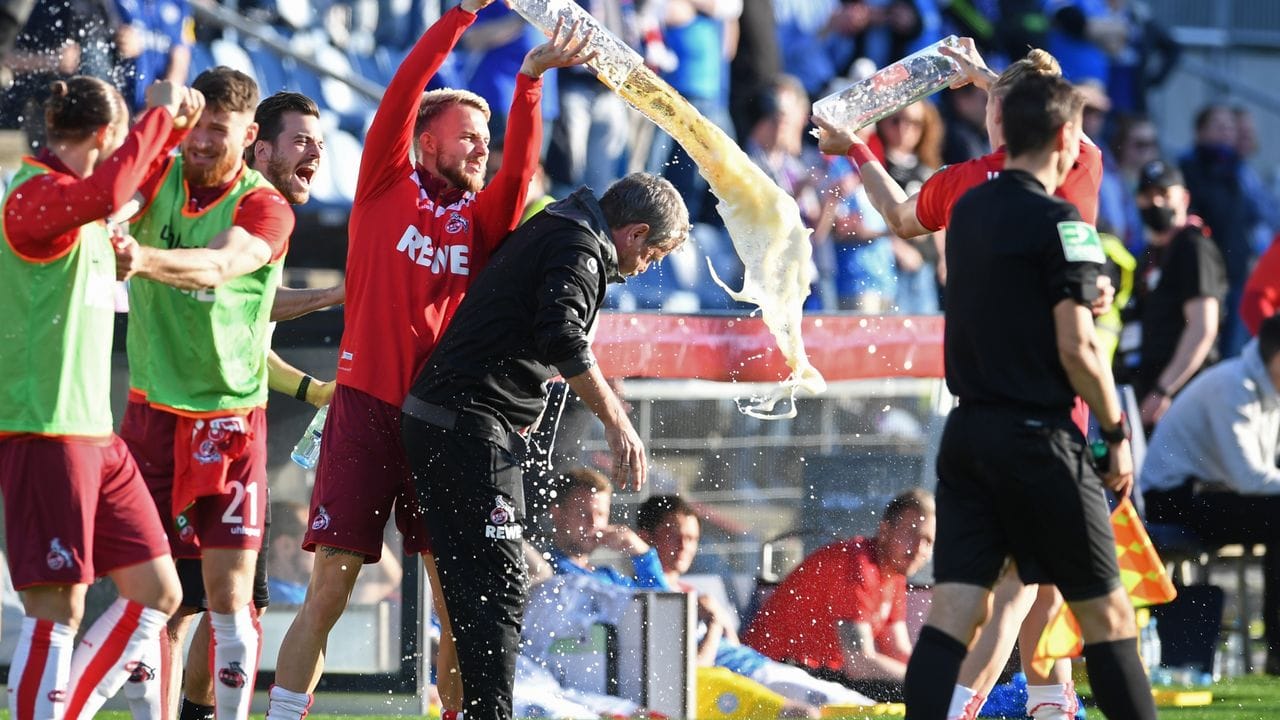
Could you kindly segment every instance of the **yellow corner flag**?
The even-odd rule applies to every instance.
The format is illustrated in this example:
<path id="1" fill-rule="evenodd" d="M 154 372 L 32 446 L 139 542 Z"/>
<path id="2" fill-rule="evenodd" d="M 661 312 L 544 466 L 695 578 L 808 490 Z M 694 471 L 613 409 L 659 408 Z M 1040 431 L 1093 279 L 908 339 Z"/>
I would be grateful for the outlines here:
<path id="1" fill-rule="evenodd" d="M 1170 602 L 1176 597 L 1176 591 L 1162 561 L 1159 557 L 1131 501 L 1126 497 L 1117 506 L 1110 517 L 1116 544 L 1116 551 L 1122 582 L 1135 608 L 1149 607 Z M 1078 657 L 1082 653 L 1083 643 L 1078 622 L 1065 603 L 1047 625 L 1036 647 L 1034 661 L 1037 671 L 1047 674 L 1056 658 Z"/>

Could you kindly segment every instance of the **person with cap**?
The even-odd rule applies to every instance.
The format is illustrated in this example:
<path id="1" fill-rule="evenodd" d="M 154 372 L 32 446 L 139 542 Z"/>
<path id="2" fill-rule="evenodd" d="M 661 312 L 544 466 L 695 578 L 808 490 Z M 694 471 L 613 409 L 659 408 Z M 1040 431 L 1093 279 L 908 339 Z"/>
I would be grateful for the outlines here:
<path id="1" fill-rule="evenodd" d="M 1124 313 L 1125 323 L 1117 360 L 1117 375 L 1132 384 L 1140 401 L 1142 423 L 1149 430 L 1164 415 L 1177 392 L 1196 374 L 1219 359 L 1216 342 L 1228 287 L 1225 263 L 1219 250 L 1199 220 L 1189 215 L 1190 197 L 1179 168 L 1160 159 L 1144 165 L 1139 176 L 1138 203 L 1149 241 L 1139 265 L 1133 296 Z"/>

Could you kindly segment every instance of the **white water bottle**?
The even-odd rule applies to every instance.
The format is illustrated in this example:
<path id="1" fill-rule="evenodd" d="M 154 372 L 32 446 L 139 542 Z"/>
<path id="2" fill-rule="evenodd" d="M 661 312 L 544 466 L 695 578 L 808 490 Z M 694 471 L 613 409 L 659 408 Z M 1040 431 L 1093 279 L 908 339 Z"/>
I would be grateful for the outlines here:
<path id="1" fill-rule="evenodd" d="M 871 124 L 900 110 L 960 80 L 964 76 L 958 64 L 940 52 L 941 47 L 959 48 L 959 38 L 951 35 L 882 69 L 868 78 L 854 83 L 815 102 L 812 107 L 813 114 L 833 125 L 851 132 Z"/>
<path id="2" fill-rule="evenodd" d="M 314 469 L 317 462 L 320 450 L 324 426 L 327 415 L 328 404 L 319 409 L 305 431 L 296 444 L 291 454 L 292 460 L 301 467 L 308 470 Z"/>

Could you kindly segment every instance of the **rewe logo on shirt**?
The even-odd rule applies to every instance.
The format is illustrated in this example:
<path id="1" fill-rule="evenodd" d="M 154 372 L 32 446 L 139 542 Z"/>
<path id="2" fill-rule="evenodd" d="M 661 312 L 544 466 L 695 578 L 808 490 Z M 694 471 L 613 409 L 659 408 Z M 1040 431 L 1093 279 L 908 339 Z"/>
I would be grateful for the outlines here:
<path id="1" fill-rule="evenodd" d="M 469 275 L 469 247 L 465 245 L 434 245 L 431 238 L 423 235 L 415 226 L 408 226 L 397 243 L 397 251 L 403 252 L 415 263 L 429 268 L 435 275 L 446 271 L 452 274 L 465 276 Z"/>

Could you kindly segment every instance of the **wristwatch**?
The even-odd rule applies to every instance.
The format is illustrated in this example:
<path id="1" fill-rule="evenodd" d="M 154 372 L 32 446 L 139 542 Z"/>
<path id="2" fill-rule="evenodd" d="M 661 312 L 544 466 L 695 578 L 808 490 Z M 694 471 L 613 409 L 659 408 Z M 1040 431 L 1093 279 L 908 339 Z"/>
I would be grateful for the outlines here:
<path id="1" fill-rule="evenodd" d="M 1114 445 L 1127 440 L 1131 437 L 1127 414 L 1122 411 L 1118 424 L 1113 428 L 1109 430 L 1099 426 L 1099 433 L 1101 438 L 1109 445 Z"/>

